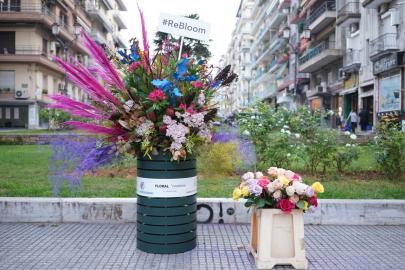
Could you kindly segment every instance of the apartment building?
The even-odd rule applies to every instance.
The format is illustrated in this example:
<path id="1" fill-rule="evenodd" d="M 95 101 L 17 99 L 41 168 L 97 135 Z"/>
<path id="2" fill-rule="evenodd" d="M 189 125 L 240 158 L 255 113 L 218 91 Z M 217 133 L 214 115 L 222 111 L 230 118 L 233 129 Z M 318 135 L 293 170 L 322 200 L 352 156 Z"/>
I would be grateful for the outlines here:
<path id="1" fill-rule="evenodd" d="M 121 1 L 90 1 L 58 0 L 2 0 L 0 4 L 0 128 L 8 127 L 39 128 L 43 124 L 40 118 L 40 110 L 50 102 L 48 95 L 59 93 L 67 95 L 77 100 L 86 101 L 86 96 L 83 91 L 69 83 L 61 69 L 52 60 L 52 56 L 55 55 L 64 59 L 72 58 L 88 66 L 88 58 L 86 50 L 78 38 L 82 28 L 93 36 L 97 34 L 105 39 L 95 39 L 100 43 L 112 47 L 126 47 L 125 40 L 119 40 L 119 30 L 125 28 L 124 22 L 118 23 L 119 19 L 115 19 L 118 11 L 127 9 Z M 98 10 L 89 8 L 97 4 Z M 112 6 L 107 11 L 107 2 Z"/>

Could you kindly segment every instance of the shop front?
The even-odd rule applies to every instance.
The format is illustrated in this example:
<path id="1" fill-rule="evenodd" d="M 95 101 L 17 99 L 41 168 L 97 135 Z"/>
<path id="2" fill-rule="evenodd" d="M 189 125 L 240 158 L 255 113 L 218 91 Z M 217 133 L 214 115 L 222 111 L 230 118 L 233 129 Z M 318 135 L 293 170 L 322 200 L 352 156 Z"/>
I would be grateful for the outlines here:
<path id="1" fill-rule="evenodd" d="M 380 118 L 385 115 L 393 115 L 398 116 L 399 122 L 404 116 L 403 86 L 403 74 L 404 52 L 396 52 L 398 53 L 393 53 L 376 60 L 373 64 L 373 72 L 376 77 L 377 84 L 376 93 L 377 102 L 376 103 L 376 110 L 378 118 Z"/>

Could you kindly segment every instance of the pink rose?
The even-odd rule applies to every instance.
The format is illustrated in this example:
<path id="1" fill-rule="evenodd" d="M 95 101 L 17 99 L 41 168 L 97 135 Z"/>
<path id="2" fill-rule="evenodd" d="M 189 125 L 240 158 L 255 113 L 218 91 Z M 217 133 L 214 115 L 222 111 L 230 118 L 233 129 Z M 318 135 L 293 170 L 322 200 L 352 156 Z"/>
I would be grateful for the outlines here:
<path id="1" fill-rule="evenodd" d="M 268 174 L 271 176 L 275 177 L 279 174 L 276 173 L 278 172 L 277 169 L 279 168 L 275 167 L 270 167 L 268 170 Z"/>
<path id="2" fill-rule="evenodd" d="M 295 204 L 291 202 L 287 199 L 282 199 L 278 202 L 277 207 L 280 209 L 284 212 L 288 213 L 292 212 L 290 211 L 295 208 Z"/>
<path id="3" fill-rule="evenodd" d="M 289 170 L 287 170 L 284 174 L 288 179 L 293 180 L 293 178 L 295 174 L 295 173 Z"/>
<path id="4" fill-rule="evenodd" d="M 302 180 L 302 178 L 299 174 L 295 173 L 294 174 L 292 178 L 291 177 L 292 181 L 296 181 L 301 182 Z"/>
<path id="5" fill-rule="evenodd" d="M 294 204 L 298 203 L 299 199 L 299 196 L 296 194 L 295 194 L 289 198 L 289 201 Z"/>
<path id="6" fill-rule="evenodd" d="M 262 178 L 258 180 L 258 186 L 259 184 L 262 188 L 266 188 L 267 186 L 270 182 L 266 177 L 262 177 Z"/>

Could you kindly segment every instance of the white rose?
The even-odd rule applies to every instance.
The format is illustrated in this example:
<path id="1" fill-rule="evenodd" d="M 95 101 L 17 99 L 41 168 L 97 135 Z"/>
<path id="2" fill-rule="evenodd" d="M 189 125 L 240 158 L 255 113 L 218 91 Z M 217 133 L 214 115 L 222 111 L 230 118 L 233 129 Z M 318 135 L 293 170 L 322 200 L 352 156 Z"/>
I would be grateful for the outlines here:
<path id="1" fill-rule="evenodd" d="M 295 192 L 295 190 L 294 186 L 289 186 L 286 188 L 286 192 L 288 196 L 292 196 Z"/>
<path id="2" fill-rule="evenodd" d="M 269 183 L 267 186 L 268 192 L 270 193 L 274 192 L 274 187 L 273 183 Z"/>
<path id="3" fill-rule="evenodd" d="M 276 200 L 281 198 L 282 194 L 283 193 L 279 190 L 275 191 L 273 194 L 273 198 L 276 199 Z"/>
<path id="4" fill-rule="evenodd" d="M 347 147 L 350 147 L 352 145 L 348 143 L 349 144 L 344 145 Z"/>
<path id="5" fill-rule="evenodd" d="M 277 170 L 277 175 L 284 175 L 285 173 L 285 169 L 279 168 Z"/>
<path id="6" fill-rule="evenodd" d="M 345 131 L 345 133 L 344 134 L 348 136 L 350 135 L 350 132 L 349 131 Z"/>
<path id="7" fill-rule="evenodd" d="M 300 134 L 296 133 L 295 132 L 295 136 L 298 140 L 300 138 Z"/>
<path id="8" fill-rule="evenodd" d="M 283 129 L 281 129 L 281 133 L 285 133 L 285 130 Z"/>
<path id="9" fill-rule="evenodd" d="M 248 136 L 250 135 L 250 132 L 248 130 L 244 130 L 246 131 L 243 131 L 243 135 Z"/>
<path id="10" fill-rule="evenodd" d="M 357 139 L 357 136 L 355 134 L 351 134 L 350 137 L 350 139 L 355 140 Z"/>
<path id="11" fill-rule="evenodd" d="M 250 179 L 253 179 L 254 177 L 254 173 L 252 172 L 248 172 L 242 175 L 242 179 L 246 181 Z"/>
<path id="12" fill-rule="evenodd" d="M 295 181 L 293 184 L 294 189 L 295 187 L 295 192 L 299 195 L 303 195 L 305 193 L 308 186 L 307 185 L 300 182 Z"/>
<path id="13" fill-rule="evenodd" d="M 263 177 L 263 173 L 261 172 L 256 172 L 255 177 L 256 175 L 256 179 L 259 179 Z"/>

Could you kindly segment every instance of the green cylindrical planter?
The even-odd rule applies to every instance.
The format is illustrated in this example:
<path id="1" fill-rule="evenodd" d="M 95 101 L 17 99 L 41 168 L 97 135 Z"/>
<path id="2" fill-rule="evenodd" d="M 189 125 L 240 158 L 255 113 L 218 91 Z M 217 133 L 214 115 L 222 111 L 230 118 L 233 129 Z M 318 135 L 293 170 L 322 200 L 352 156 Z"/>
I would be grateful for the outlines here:
<path id="1" fill-rule="evenodd" d="M 137 248 L 147 253 L 168 254 L 181 253 L 191 250 L 196 247 L 196 214 L 197 208 L 196 197 L 197 181 L 196 172 L 196 160 L 192 158 L 180 161 L 170 161 L 171 157 L 167 154 L 162 154 L 149 157 L 138 156 L 137 165 Z"/>

